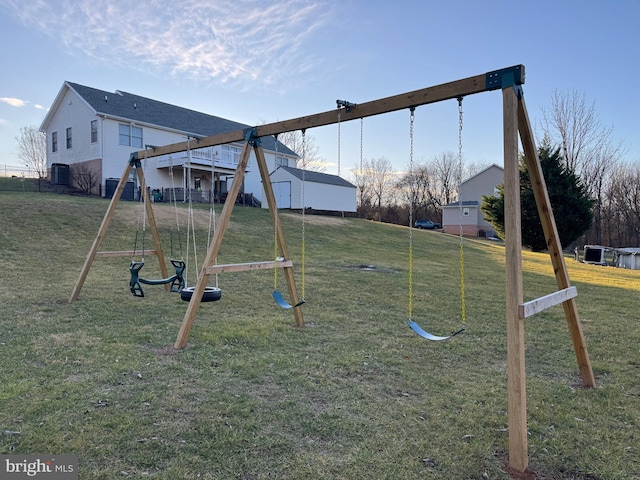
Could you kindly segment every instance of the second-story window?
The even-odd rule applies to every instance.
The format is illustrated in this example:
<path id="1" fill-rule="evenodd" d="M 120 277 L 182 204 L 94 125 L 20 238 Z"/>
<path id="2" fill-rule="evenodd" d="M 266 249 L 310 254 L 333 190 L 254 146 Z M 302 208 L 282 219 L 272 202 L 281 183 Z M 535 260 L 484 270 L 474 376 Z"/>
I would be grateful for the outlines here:
<path id="1" fill-rule="evenodd" d="M 71 149 L 72 147 L 72 128 L 70 127 L 66 129 L 66 149 Z"/>
<path id="2" fill-rule="evenodd" d="M 57 131 L 53 131 L 55 132 L 52 132 L 51 141 L 51 148 L 53 153 L 56 153 L 58 150 L 58 142 Z"/>
<path id="3" fill-rule="evenodd" d="M 91 129 L 91 135 L 90 140 L 91 138 L 91 143 L 97 143 L 98 139 L 98 135 L 97 120 L 92 120 L 90 125 Z"/>
<path id="4" fill-rule="evenodd" d="M 288 158 L 279 156 L 276 156 L 275 159 L 275 163 L 276 167 L 279 166 L 283 166 L 287 167 L 289 166 L 289 162 Z"/>
<path id="5" fill-rule="evenodd" d="M 119 144 L 125 146 L 130 146 L 138 148 L 142 148 L 143 142 L 143 133 L 142 129 L 143 128 L 128 124 L 119 124 Z"/>
<path id="6" fill-rule="evenodd" d="M 240 158 L 242 148 L 231 145 L 222 145 L 221 152 L 222 150 L 221 160 L 233 164 L 237 164 Z"/>

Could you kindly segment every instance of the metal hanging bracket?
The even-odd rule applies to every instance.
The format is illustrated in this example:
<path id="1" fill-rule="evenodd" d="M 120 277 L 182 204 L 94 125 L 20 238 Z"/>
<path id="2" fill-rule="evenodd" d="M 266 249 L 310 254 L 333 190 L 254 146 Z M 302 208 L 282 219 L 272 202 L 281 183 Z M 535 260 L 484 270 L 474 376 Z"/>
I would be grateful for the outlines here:
<path id="1" fill-rule="evenodd" d="M 512 86 L 516 87 L 525 83 L 525 68 L 523 64 L 510 67 L 486 73 L 486 89 L 489 90 L 503 89 Z"/>
<path id="2" fill-rule="evenodd" d="M 343 108 L 343 106 L 348 114 L 354 106 L 358 105 L 356 103 L 352 103 L 345 100 L 336 100 L 337 108 Z"/>
<path id="3" fill-rule="evenodd" d="M 248 142 L 253 147 L 257 147 L 261 146 L 261 141 L 257 134 L 257 127 L 249 127 L 244 130 L 244 140 Z"/>

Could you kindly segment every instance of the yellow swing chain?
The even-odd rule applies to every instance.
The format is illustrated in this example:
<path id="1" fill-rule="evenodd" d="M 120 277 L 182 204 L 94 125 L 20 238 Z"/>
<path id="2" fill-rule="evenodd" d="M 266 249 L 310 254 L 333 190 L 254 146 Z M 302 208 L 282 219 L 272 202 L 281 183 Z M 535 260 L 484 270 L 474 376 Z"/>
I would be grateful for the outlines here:
<path id="1" fill-rule="evenodd" d="M 274 204 L 275 211 L 273 212 L 274 232 L 274 257 L 273 280 L 273 287 L 274 291 L 277 290 L 277 272 L 278 250 L 278 224 L 277 199 L 275 199 L 275 206 Z M 278 158 L 278 134 L 274 134 L 275 142 L 275 153 L 274 157 L 275 163 L 277 166 Z"/>
<path id="2" fill-rule="evenodd" d="M 461 96 L 457 98 L 458 102 L 459 119 L 458 140 L 458 175 L 459 179 L 458 186 L 458 197 L 460 220 L 459 243 L 460 269 L 461 302 L 461 319 L 463 328 L 466 322 L 465 286 L 464 260 L 463 223 L 463 207 L 462 200 L 460 196 L 460 186 L 462 182 L 462 171 L 463 167 L 462 150 L 463 112 L 462 105 L 463 97 Z"/>
<path id="3" fill-rule="evenodd" d="M 302 214 L 302 223 L 301 246 L 301 294 L 303 300 L 305 297 L 305 212 L 306 208 L 305 203 L 305 190 L 306 158 L 306 129 L 302 129 L 302 182 L 301 186 Z"/>
<path id="4" fill-rule="evenodd" d="M 410 136 L 410 159 L 409 180 L 410 186 L 409 215 L 409 282 L 408 315 L 409 319 L 412 319 L 413 307 L 413 195 L 412 191 L 414 183 L 413 179 L 414 171 L 414 162 L 413 158 L 414 148 L 414 129 L 415 107 L 411 107 L 410 112 L 410 128 L 409 132 Z"/>

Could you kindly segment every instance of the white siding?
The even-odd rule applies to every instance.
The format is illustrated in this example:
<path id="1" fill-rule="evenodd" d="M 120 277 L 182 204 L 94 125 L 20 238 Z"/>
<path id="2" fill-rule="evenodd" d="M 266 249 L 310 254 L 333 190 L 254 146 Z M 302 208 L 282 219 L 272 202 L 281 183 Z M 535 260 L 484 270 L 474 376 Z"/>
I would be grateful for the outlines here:
<path id="1" fill-rule="evenodd" d="M 278 169 L 270 175 L 272 183 L 281 182 L 291 182 L 291 209 L 311 208 L 317 210 L 321 210 L 345 212 L 357 212 L 356 193 L 356 188 L 306 181 L 304 183 L 304 206 L 302 200 L 302 195 L 303 183 L 299 178 L 283 169 Z M 268 208 L 267 202 L 263 202 L 263 208 Z"/>
<path id="2" fill-rule="evenodd" d="M 91 121 L 95 119 L 94 112 L 83 100 L 70 90 L 66 90 L 66 94 L 62 98 L 59 109 L 46 129 L 47 145 L 47 165 L 50 170 L 52 163 L 71 164 L 101 158 L 100 149 L 100 129 L 98 125 L 98 142 L 91 144 Z M 66 141 L 66 128 L 72 128 L 72 148 L 67 150 Z M 57 153 L 52 153 L 52 132 L 57 132 L 58 142 L 58 149 Z"/>
<path id="3" fill-rule="evenodd" d="M 131 153 L 140 150 L 136 147 L 119 145 L 119 125 L 131 123 L 125 119 L 120 120 L 96 115 L 95 110 L 70 88 L 63 86 L 47 117 L 47 124 L 45 132 L 47 136 L 47 165 L 50 170 L 52 163 L 71 164 L 96 160 L 101 162 L 101 188 L 104 193 L 106 180 L 112 178 L 120 178 L 129 161 Z M 186 134 L 157 127 L 135 124 L 143 129 L 143 145 L 155 145 L 160 146 L 186 141 Z M 167 168 L 157 168 L 158 162 L 163 161 L 161 157 L 143 160 L 144 171 L 148 186 L 152 189 L 172 187 L 170 176 Z M 244 180 L 244 192 L 253 194 L 259 201 L 264 200 L 264 192 L 254 153 L 252 150 Z M 183 169 L 177 166 L 174 170 L 174 186 L 178 188 L 184 187 Z M 268 171 L 275 170 L 275 157 L 273 152 L 264 152 Z M 97 142 L 91 144 L 91 124 L 92 120 L 97 120 Z M 66 130 L 72 127 L 72 149 L 66 149 Z M 56 154 L 51 151 L 52 132 L 57 132 L 57 140 L 58 148 Z M 178 153 L 173 156 L 176 165 L 183 164 L 187 153 Z M 221 162 L 220 167 L 236 170 L 234 164 Z M 227 189 L 232 187 L 232 176 L 228 177 Z M 295 165 L 296 159 L 288 156 L 290 165 Z M 209 188 L 210 177 L 204 183 L 202 188 Z M 210 167 L 205 167 L 199 172 L 210 171 Z M 244 144 L 237 144 L 241 149 Z M 221 147 L 215 147 L 219 152 Z"/>

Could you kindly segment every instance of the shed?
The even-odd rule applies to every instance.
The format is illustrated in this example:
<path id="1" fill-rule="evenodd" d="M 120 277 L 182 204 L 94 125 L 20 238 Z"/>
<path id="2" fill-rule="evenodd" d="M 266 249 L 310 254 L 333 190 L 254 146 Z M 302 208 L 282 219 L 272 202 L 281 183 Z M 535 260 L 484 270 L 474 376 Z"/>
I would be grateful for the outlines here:
<path id="1" fill-rule="evenodd" d="M 270 176 L 278 208 L 287 208 L 300 210 L 304 207 L 319 211 L 342 212 L 357 212 L 357 206 L 356 196 L 357 187 L 340 176 L 295 168 L 287 166 L 279 166 Z M 262 208 L 268 208 L 267 201 L 262 201 Z"/>
<path id="2" fill-rule="evenodd" d="M 614 250 L 616 261 L 616 267 L 623 268 L 640 270 L 640 248 L 620 248 Z"/>

